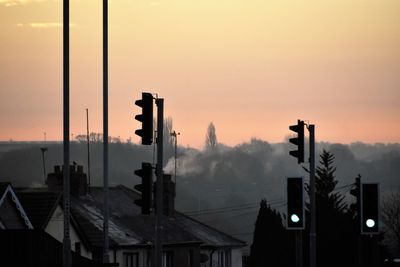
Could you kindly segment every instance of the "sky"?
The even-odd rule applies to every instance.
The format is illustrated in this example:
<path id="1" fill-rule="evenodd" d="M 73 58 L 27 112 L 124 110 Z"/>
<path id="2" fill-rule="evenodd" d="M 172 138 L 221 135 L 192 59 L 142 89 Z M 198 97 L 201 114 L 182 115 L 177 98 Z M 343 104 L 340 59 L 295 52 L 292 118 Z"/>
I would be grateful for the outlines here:
<path id="1" fill-rule="evenodd" d="M 109 135 L 140 142 L 134 132 L 141 124 L 133 118 L 142 111 L 133 103 L 141 97 L 141 92 L 151 92 L 165 99 L 165 115 L 172 117 L 174 129 L 179 132 L 178 143 L 185 146 L 203 148 L 208 123 L 213 122 L 216 128 L 218 141 L 230 145 L 246 142 L 255 137 L 271 142 L 282 142 L 290 133 L 288 126 L 300 119 L 316 125 L 316 140 L 321 141 L 348 143 L 359 141 L 369 143 L 389 143 L 400 142 L 400 0 L 239 0 L 109 0 Z M 0 0 L 0 140 L 43 140 L 45 132 L 47 140 L 62 140 L 62 0 Z M 102 1 L 88 0 L 70 0 L 71 58 L 70 80 L 71 112 L 71 135 L 86 133 L 86 107 L 89 111 L 91 132 L 102 132 Z"/>

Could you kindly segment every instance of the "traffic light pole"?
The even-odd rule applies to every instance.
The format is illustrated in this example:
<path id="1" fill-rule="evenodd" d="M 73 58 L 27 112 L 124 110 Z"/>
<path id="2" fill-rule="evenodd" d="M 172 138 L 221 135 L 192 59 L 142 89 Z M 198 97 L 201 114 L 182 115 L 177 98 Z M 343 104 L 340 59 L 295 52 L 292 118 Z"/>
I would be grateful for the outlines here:
<path id="1" fill-rule="evenodd" d="M 296 230 L 295 232 L 296 238 L 296 267 L 303 267 L 303 249 L 302 232 L 304 231 L 300 230 Z"/>
<path id="2" fill-rule="evenodd" d="M 310 156 L 309 160 L 310 166 L 310 231 L 309 235 L 310 239 L 310 267 L 316 267 L 316 212 L 315 189 L 315 125 L 310 124 L 308 127 L 310 141 L 309 139 L 310 152 L 309 150 Z"/>
<path id="3" fill-rule="evenodd" d="M 156 229 L 155 238 L 155 267 L 162 267 L 162 223 L 163 205 L 162 201 L 163 191 L 163 122 L 164 124 L 163 111 L 164 99 L 160 98 L 161 99 L 156 99 L 157 111 L 157 136 L 156 140 L 157 144 L 157 158 L 156 173 L 157 177 L 156 184 L 156 221 L 155 225 Z"/>

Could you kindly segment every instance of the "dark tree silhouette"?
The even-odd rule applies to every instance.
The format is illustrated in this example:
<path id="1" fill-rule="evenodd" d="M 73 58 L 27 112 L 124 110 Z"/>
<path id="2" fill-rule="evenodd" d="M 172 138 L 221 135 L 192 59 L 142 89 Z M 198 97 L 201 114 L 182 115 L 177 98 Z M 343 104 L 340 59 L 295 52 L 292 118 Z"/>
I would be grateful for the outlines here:
<path id="1" fill-rule="evenodd" d="M 249 262 L 249 267 L 260 267 L 269 266 L 274 267 L 283 266 L 288 266 L 288 234 L 282 223 L 282 218 L 279 212 L 272 209 L 267 203 L 267 199 L 262 199 L 260 203 L 260 207 L 255 227 Z"/>
<path id="2" fill-rule="evenodd" d="M 396 192 L 393 192 L 385 197 L 383 201 L 382 212 L 382 219 L 385 225 L 388 229 L 389 236 L 392 236 L 396 243 L 398 253 L 400 253 L 400 191 Z"/>
<path id="3" fill-rule="evenodd" d="M 315 193 L 316 201 L 317 246 L 317 265 L 326 267 L 335 266 L 354 266 L 356 258 L 355 248 L 356 236 L 354 233 L 353 215 L 348 210 L 347 204 L 344 200 L 345 196 L 335 189 L 338 182 L 335 178 L 336 167 L 334 165 L 334 155 L 324 149 L 320 157 L 319 165 L 316 170 L 315 185 L 316 189 Z M 306 190 L 309 192 L 309 185 Z"/>
<path id="4" fill-rule="evenodd" d="M 215 150 L 217 146 L 218 142 L 217 143 L 216 129 L 213 123 L 211 122 L 208 127 L 207 129 L 205 145 L 206 147 L 206 149 L 213 150 Z"/>

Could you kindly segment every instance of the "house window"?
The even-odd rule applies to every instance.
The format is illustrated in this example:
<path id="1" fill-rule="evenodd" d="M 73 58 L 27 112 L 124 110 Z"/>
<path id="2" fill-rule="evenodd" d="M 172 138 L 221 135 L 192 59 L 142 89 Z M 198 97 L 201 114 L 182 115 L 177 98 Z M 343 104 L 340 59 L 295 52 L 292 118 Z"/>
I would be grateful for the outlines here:
<path id="1" fill-rule="evenodd" d="M 126 267 L 139 267 L 139 257 L 138 253 L 134 253 L 128 252 L 130 253 L 123 253 L 123 266 Z"/>
<path id="2" fill-rule="evenodd" d="M 163 253 L 163 267 L 173 267 L 174 265 L 174 255 L 173 251 L 167 251 Z"/>
<path id="3" fill-rule="evenodd" d="M 81 255 L 81 243 L 79 242 L 75 242 L 75 252 L 80 255 Z"/>

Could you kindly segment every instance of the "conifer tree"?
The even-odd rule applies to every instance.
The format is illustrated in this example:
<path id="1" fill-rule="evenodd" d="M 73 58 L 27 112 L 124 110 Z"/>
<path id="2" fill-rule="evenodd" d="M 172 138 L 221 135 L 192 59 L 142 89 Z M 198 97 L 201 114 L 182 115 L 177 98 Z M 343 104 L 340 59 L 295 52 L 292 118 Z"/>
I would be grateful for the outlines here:
<path id="1" fill-rule="evenodd" d="M 288 234 L 282 223 L 282 218 L 279 212 L 272 209 L 267 203 L 266 199 L 262 199 L 260 203 L 260 207 L 255 227 L 249 262 L 249 267 L 263 267 L 267 266 L 274 267 L 279 267 L 288 266 Z"/>
<path id="2" fill-rule="evenodd" d="M 355 260 L 355 239 L 353 223 L 353 214 L 348 211 L 348 206 L 344 199 L 345 196 L 336 189 L 337 181 L 335 175 L 336 168 L 334 165 L 334 155 L 324 149 L 320 157 L 319 165 L 316 169 L 315 185 L 316 213 L 317 235 L 317 265 L 326 267 L 335 266 L 354 266 Z M 307 189 L 309 194 L 309 185 Z"/>

